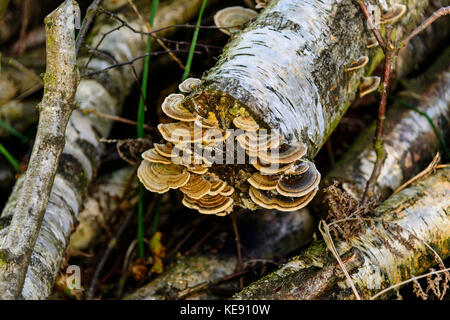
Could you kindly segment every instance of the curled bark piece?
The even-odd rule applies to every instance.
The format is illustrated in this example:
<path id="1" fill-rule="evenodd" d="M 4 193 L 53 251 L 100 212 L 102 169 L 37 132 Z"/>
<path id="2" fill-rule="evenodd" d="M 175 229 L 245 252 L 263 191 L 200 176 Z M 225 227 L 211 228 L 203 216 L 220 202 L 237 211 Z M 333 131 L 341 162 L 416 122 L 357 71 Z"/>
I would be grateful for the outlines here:
<path id="1" fill-rule="evenodd" d="M 59 160 L 65 144 L 65 131 L 75 105 L 74 100 L 79 78 L 76 66 L 74 16 L 75 7 L 79 5 L 71 0 L 67 0 L 59 7 L 45 18 L 47 38 L 47 68 L 45 76 L 46 85 L 44 95 L 40 105 L 40 116 L 37 134 L 30 160 L 25 176 L 22 188 L 18 197 L 11 224 L 0 249 L 2 262 L 0 269 L 0 299 L 16 299 L 20 297 L 28 266 L 47 206 L 58 165 Z"/>
<path id="2" fill-rule="evenodd" d="M 426 166 L 438 151 L 444 154 L 438 138 L 427 118 L 417 112 L 397 103 L 395 103 L 388 111 L 384 138 L 387 157 L 383 165 L 375 187 L 375 193 L 384 199 L 404 182 L 411 178 Z M 429 116 L 444 141 L 450 141 L 450 47 L 443 54 L 426 73 L 412 81 L 406 91 L 398 93 L 398 97 Z M 322 183 L 323 188 L 336 180 L 341 183 L 343 189 L 357 199 L 361 198 L 367 181 L 371 174 L 376 156 L 372 146 L 375 123 L 366 130 L 327 176 Z"/>
<path id="3" fill-rule="evenodd" d="M 80 213 L 78 219 L 79 223 L 75 232 L 71 235 L 68 250 L 85 250 L 98 238 L 105 222 L 109 220 L 114 212 L 119 208 L 121 204 L 119 200 L 125 196 L 124 192 L 127 190 L 127 185 L 134 172 L 134 168 L 130 167 L 125 167 L 99 179 L 93 187 L 94 192 L 84 201 L 84 209 Z M 132 192 L 133 189 L 128 189 L 131 195 L 126 195 L 129 200 L 130 205 L 136 202 L 136 192 Z"/>
<path id="4" fill-rule="evenodd" d="M 159 277 L 130 295 L 125 299 L 175 299 L 179 298 L 196 299 L 213 299 L 217 297 L 207 290 L 188 290 L 201 284 L 212 283 L 217 280 L 229 275 L 235 271 L 237 260 L 234 241 L 226 244 L 217 254 L 213 254 L 204 252 L 190 256 L 180 257 Z M 314 220 L 308 210 L 303 210 L 280 214 L 272 210 L 265 210 L 257 214 L 241 216 L 238 223 L 242 244 L 249 259 L 271 259 L 286 255 L 304 244 L 311 238 L 314 227 Z"/>
<path id="5" fill-rule="evenodd" d="M 50 294 L 74 224 L 76 220 L 88 186 L 96 171 L 102 149 L 99 138 L 108 136 L 112 126 L 112 122 L 92 114 L 86 116 L 76 109 L 72 115 L 66 131 L 66 143 L 56 176 L 49 202 L 28 270 L 22 295 L 26 299 L 45 299 Z M 82 79 L 78 87 L 75 99 L 80 105 L 80 109 L 93 109 L 106 114 L 118 114 L 124 99 L 136 79 L 128 65 L 98 75 L 92 79 Z M 113 57 L 118 62 L 125 62 L 145 52 L 146 37 L 134 33 L 125 27 L 107 36 L 98 49 Z M 182 24 L 196 15 L 201 1 L 174 0 L 159 10 L 154 26 L 158 28 L 174 24 Z M 95 47 L 104 34 L 120 24 L 108 18 L 97 20 L 87 41 L 91 47 Z M 2 213 L 2 218 L 7 219 L 12 215 L 17 202 L 18 195 L 23 186 L 23 176 L 17 182 L 11 195 Z M 89 65 L 89 70 L 100 70 L 109 65 L 111 60 L 98 56 L 92 59 Z M 145 27 L 137 22 L 135 14 L 129 19 L 122 17 L 137 29 L 144 31 Z M 9 229 L 6 225 L 0 232 L 0 244 Z M 136 61 L 134 66 L 139 75 L 142 65 L 142 61 Z M 78 63 L 84 66 L 87 59 Z"/>
<path id="6" fill-rule="evenodd" d="M 273 2 L 244 30 L 236 35 L 227 46 L 217 64 L 202 79 L 200 86 L 183 101 L 184 107 L 193 113 L 205 117 L 213 112 L 222 129 L 230 129 L 239 109 L 244 109 L 256 122 L 260 129 L 277 129 L 282 139 L 280 146 L 301 143 L 307 147 L 306 159 L 313 158 L 331 133 L 351 103 L 355 99 L 361 77 L 372 70 L 381 61 L 375 51 L 366 48 L 369 36 L 363 19 L 356 5 L 347 1 L 333 0 L 321 1 L 279 0 Z M 249 194 L 250 185 L 246 181 L 255 171 L 249 160 L 244 165 L 228 162 L 224 165 L 214 165 L 208 170 L 217 175 L 236 190 L 233 196 L 236 205 L 251 209 L 257 208 Z M 395 33 L 401 38 L 418 25 L 425 10 L 432 5 L 430 1 L 409 1 L 406 14 L 394 24 Z M 370 61 L 365 67 L 348 73 L 344 71 L 350 63 L 366 55 Z M 266 169 L 264 163 L 254 161 L 260 168 L 270 174 L 281 171 Z M 449 2 L 444 0 L 440 4 Z"/>
<path id="7" fill-rule="evenodd" d="M 381 290 L 422 273 L 439 261 L 430 247 L 443 259 L 450 255 L 450 218 L 448 214 L 450 207 L 450 168 L 436 170 L 436 173 L 403 190 L 377 207 L 375 216 L 372 222 L 366 224 L 363 232 L 344 241 L 334 241 L 337 251 L 362 299 L 368 299 Z M 300 255 L 292 259 L 283 267 L 252 284 L 236 295 L 234 299 L 355 299 L 354 295 L 334 258 L 323 241 L 317 241 Z M 387 298 L 388 294 L 381 297 Z"/>

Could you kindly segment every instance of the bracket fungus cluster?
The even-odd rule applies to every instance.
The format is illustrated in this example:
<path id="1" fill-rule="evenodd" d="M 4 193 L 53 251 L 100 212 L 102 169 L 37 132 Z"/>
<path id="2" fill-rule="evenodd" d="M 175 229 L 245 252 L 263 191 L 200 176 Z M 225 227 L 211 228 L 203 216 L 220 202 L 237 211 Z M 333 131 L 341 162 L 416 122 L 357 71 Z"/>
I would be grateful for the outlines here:
<path id="1" fill-rule="evenodd" d="M 241 30 L 241 26 L 247 23 L 253 19 L 257 16 L 257 12 L 254 10 L 246 8 L 239 6 L 235 6 L 231 7 L 228 7 L 218 11 L 215 15 L 214 18 L 215 25 L 224 33 L 228 35 L 231 35 Z"/>
<path id="2" fill-rule="evenodd" d="M 369 62 L 367 47 L 375 47 L 377 42 L 361 36 L 359 22 L 347 24 L 336 23 L 340 15 L 322 13 L 344 10 L 349 18 L 354 19 L 353 8 L 336 1 L 277 0 L 267 5 L 270 1 L 257 1 L 258 6 L 267 6 L 261 13 L 241 7 L 232 7 L 221 10 L 214 17 L 215 24 L 222 31 L 233 36 L 215 66 L 201 79 L 188 79 L 178 87 L 182 93 L 168 96 L 162 106 L 162 111 L 176 122 L 160 124 L 158 128 L 166 144 L 155 144 L 154 148 L 144 153 L 138 177 L 150 191 L 161 192 L 177 188 L 184 193 L 183 205 L 205 214 L 227 215 L 236 206 L 251 209 L 265 208 L 283 211 L 294 211 L 308 204 L 316 194 L 321 175 L 311 161 L 325 142 L 355 96 L 358 89 L 361 97 L 377 89 L 380 83 L 380 77 L 360 77 Z M 380 14 L 381 23 L 391 23 L 398 20 L 405 12 L 404 6 L 395 5 Z M 343 65 L 342 58 L 348 51 L 348 39 L 359 39 L 351 42 L 358 58 Z M 325 60 L 329 67 L 321 68 L 317 63 Z M 336 41 L 330 41 L 330 32 L 337 35 Z M 330 82 L 330 71 L 337 76 Z M 311 19 L 311 14 L 321 18 L 317 21 Z M 168 166 L 165 171 L 159 166 Z M 242 30 L 244 23 L 249 26 Z"/>
<path id="3" fill-rule="evenodd" d="M 178 121 L 158 125 L 158 129 L 166 143 L 155 143 L 153 147 L 142 154 L 143 160 L 138 170 L 138 177 L 145 187 L 152 192 L 163 193 L 171 189 L 178 189 L 185 194 L 182 202 L 185 206 L 204 214 L 227 215 L 236 205 L 252 209 L 260 207 L 285 211 L 293 211 L 305 206 L 315 196 L 321 176 L 313 163 L 303 159 L 308 148 L 302 143 L 287 144 L 276 130 L 268 130 L 262 127 L 238 101 L 233 102 L 233 108 L 229 109 L 226 115 L 220 113 L 218 109 L 213 112 L 207 109 L 202 95 L 186 99 L 183 94 L 171 94 L 163 101 L 162 110 L 167 116 Z M 200 83 L 198 79 L 188 78 L 179 87 L 181 92 L 188 93 L 195 90 Z M 220 126 L 218 118 L 227 118 L 228 127 L 224 128 Z M 224 95 L 220 100 L 233 101 L 231 97 Z"/>

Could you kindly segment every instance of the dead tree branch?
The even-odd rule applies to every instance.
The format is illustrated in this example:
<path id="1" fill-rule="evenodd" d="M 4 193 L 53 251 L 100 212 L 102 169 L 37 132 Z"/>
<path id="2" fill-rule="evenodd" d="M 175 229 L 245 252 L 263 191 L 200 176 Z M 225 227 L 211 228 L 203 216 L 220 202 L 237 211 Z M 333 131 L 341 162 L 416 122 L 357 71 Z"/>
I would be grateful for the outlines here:
<path id="1" fill-rule="evenodd" d="M 74 18 L 74 7 L 79 5 L 71 0 L 67 0 L 60 7 L 50 14 L 45 19 L 47 37 L 47 70 L 45 76 L 45 89 L 43 98 L 39 106 L 40 116 L 37 135 L 23 185 L 14 211 L 14 215 L 7 235 L 1 247 L 1 258 L 4 262 L 0 268 L 0 298 L 5 299 L 16 299 L 20 297 L 27 270 L 49 199 L 57 169 L 59 160 L 65 144 L 65 132 L 70 117 L 75 107 L 74 101 L 78 80 L 78 75 L 76 67 Z"/>

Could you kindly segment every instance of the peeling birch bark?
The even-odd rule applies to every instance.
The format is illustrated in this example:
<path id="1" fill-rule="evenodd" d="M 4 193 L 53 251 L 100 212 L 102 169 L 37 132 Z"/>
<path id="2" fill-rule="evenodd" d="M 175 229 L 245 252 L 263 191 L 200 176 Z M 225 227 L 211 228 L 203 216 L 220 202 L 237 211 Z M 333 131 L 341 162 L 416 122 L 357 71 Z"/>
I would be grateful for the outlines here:
<path id="1" fill-rule="evenodd" d="M 356 4 L 352 1 L 330 0 L 323 1 L 303 0 L 278 0 L 272 2 L 246 29 L 234 36 L 217 63 L 203 78 L 199 88 L 186 98 L 183 104 L 189 111 L 204 115 L 213 112 L 222 129 L 232 128 L 233 110 L 243 108 L 253 117 L 262 129 L 278 129 L 282 136 L 282 142 L 289 145 L 300 142 L 307 146 L 306 158 L 312 159 L 327 139 L 355 97 L 361 77 L 371 72 L 382 59 L 377 49 L 366 49 L 369 36 L 365 21 Z M 236 205 L 252 209 L 257 207 L 249 197 L 249 184 L 245 181 L 255 170 L 250 164 L 243 166 L 232 166 L 213 165 L 210 170 L 237 190 L 233 198 Z M 449 1 L 420 1 L 408 1 L 406 14 L 393 25 L 395 34 L 401 39 L 420 23 L 426 10 L 434 6 L 448 5 Z M 363 56 L 368 56 L 371 60 L 364 68 L 346 73 L 347 64 Z M 413 65 L 406 62 L 402 68 L 404 72 Z"/>
<path id="2" fill-rule="evenodd" d="M 242 244 L 248 259 L 271 259 L 284 256 L 303 245 L 311 238 L 315 226 L 314 219 L 307 209 L 281 214 L 271 210 L 264 210 L 259 213 L 242 215 L 238 223 Z M 191 288 L 204 283 L 210 283 L 234 273 L 237 263 L 235 243 L 233 242 L 216 254 L 204 252 L 190 256 L 183 256 L 179 258 L 160 276 L 135 292 L 125 298 L 130 300 L 155 299 L 177 299 Z M 189 294 L 183 295 L 183 299 L 217 299 L 217 296 L 207 290 L 194 290 Z M 233 283 L 237 292 L 238 287 Z"/>
<path id="3" fill-rule="evenodd" d="M 362 299 L 368 299 L 381 290 L 422 273 L 437 263 L 433 253 L 422 241 L 425 241 L 444 259 L 450 255 L 450 168 L 445 168 L 403 190 L 376 208 L 375 222 L 364 229 L 364 233 L 344 241 L 335 241 L 336 248 L 344 263 Z M 354 295 L 333 256 L 323 241 L 317 241 L 300 255 L 292 259 L 283 267 L 250 285 L 233 297 L 237 299 L 355 299 Z M 395 226 L 401 226 L 401 231 L 394 231 Z M 383 226 L 381 219 L 385 221 L 389 228 Z M 390 294 L 385 294 L 382 298 L 388 298 Z M 415 240 L 410 240 L 413 233 Z"/>
<path id="4" fill-rule="evenodd" d="M 92 189 L 95 190 L 84 202 L 84 209 L 80 213 L 78 219 L 78 224 L 75 232 L 71 235 L 68 250 L 85 250 L 99 237 L 103 225 L 110 219 L 112 214 L 119 208 L 121 204 L 119 200 L 125 196 L 124 192 L 126 191 L 127 184 L 135 171 L 133 167 L 125 167 L 97 180 Z M 136 198 L 137 193 L 128 189 L 132 196 L 127 195 L 131 202 L 130 204 L 138 202 Z M 136 179 L 132 185 L 136 189 Z"/>
<path id="5" fill-rule="evenodd" d="M 380 195 L 380 200 L 384 200 L 404 182 L 411 178 L 430 163 L 437 152 L 443 152 L 440 142 L 428 120 L 422 115 L 396 102 L 387 112 L 384 138 L 387 157 L 383 165 L 375 187 L 375 194 Z M 450 47 L 443 54 L 426 73 L 408 83 L 408 90 L 401 92 L 396 96 L 419 109 L 430 117 L 444 141 L 450 140 Z M 376 156 L 373 149 L 374 123 L 371 127 L 364 131 L 352 147 L 327 175 L 321 187 L 325 187 L 335 180 L 341 183 L 343 189 L 357 199 L 361 199 L 367 181 L 371 174 Z M 323 193 L 318 197 L 317 206 L 323 208 Z"/>
<path id="6" fill-rule="evenodd" d="M 22 294 L 24 299 L 45 299 L 50 294 L 73 227 L 77 219 L 88 185 L 95 174 L 102 148 L 99 138 L 108 136 L 113 122 L 98 117 L 92 114 L 86 116 L 76 109 L 70 119 L 66 132 L 66 143 L 54 182 L 48 205 L 27 273 Z M 94 109 L 102 113 L 115 115 L 120 112 L 124 100 L 135 80 L 129 65 L 95 76 L 91 79 L 82 79 L 79 84 L 75 99 L 81 109 Z M 111 56 L 119 63 L 127 61 L 145 52 L 146 37 L 134 33 L 125 27 L 105 37 L 99 49 Z M 201 2 L 200 0 L 191 1 L 173 0 L 159 10 L 154 27 L 159 28 L 174 24 L 182 24 L 194 17 Z M 95 47 L 102 35 L 120 24 L 110 19 L 97 19 L 87 41 L 91 47 Z M 2 214 L 5 221 L 11 216 L 17 203 L 17 197 L 23 187 L 23 176 L 18 180 Z M 100 70 L 110 65 L 110 60 L 100 57 L 94 57 L 89 65 L 89 71 Z M 120 16 L 136 29 L 144 31 L 146 26 L 141 26 L 135 15 L 128 14 L 128 17 Z M 5 226 L 0 232 L 0 244 L 3 240 L 9 228 Z M 134 66 L 139 75 L 142 68 L 142 61 L 137 61 Z M 87 58 L 79 60 L 79 66 L 84 66 Z"/>

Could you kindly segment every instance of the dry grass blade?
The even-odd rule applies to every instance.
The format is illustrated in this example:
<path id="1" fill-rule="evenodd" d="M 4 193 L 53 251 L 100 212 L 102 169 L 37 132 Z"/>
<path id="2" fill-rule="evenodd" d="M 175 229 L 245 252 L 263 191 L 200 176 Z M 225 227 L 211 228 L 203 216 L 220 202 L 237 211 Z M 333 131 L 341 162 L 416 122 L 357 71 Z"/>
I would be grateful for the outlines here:
<path id="1" fill-rule="evenodd" d="M 432 172 L 437 168 L 440 162 L 441 158 L 439 153 L 437 153 L 430 164 L 428 165 L 426 169 L 425 169 L 415 176 L 403 184 L 399 187 L 392 193 L 391 197 L 398 193 L 405 188 L 414 182 Z"/>
<path id="2" fill-rule="evenodd" d="M 324 220 L 320 220 L 322 221 L 319 224 L 319 230 L 321 233 L 327 246 L 327 247 L 332 253 L 338 262 L 342 270 L 345 275 L 350 286 L 357 300 L 361 300 L 361 298 L 354 284 L 354 283 L 345 267 L 345 266 L 340 257 L 336 249 L 333 241 L 331 236 L 329 232 L 328 226 Z"/>

